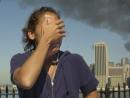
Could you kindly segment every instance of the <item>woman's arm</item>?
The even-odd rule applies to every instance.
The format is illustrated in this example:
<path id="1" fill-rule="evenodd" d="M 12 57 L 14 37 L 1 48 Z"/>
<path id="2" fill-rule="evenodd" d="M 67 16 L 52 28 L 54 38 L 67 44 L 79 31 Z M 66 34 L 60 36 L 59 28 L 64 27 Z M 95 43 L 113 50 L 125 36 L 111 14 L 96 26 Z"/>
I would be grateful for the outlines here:
<path id="1" fill-rule="evenodd" d="M 25 62 L 22 66 L 16 69 L 13 74 L 13 81 L 19 86 L 25 89 L 29 89 L 33 86 L 37 79 L 41 71 L 43 64 L 45 61 L 49 46 L 49 43 L 48 45 L 45 41 L 44 44 L 39 44 L 39 46 L 37 48 Z"/>
<path id="2" fill-rule="evenodd" d="M 61 27 L 63 26 L 63 22 L 62 20 L 58 20 L 54 23 L 50 24 L 45 24 L 43 21 L 39 28 L 39 32 L 42 32 L 39 34 L 40 38 L 38 40 L 38 44 L 36 49 L 32 54 L 25 62 L 22 66 L 16 69 L 13 74 L 13 81 L 19 86 L 25 89 L 29 89 L 33 87 L 33 86 L 37 80 L 41 71 L 42 68 L 45 62 L 47 55 L 48 57 L 48 52 L 50 45 L 50 43 L 54 40 L 58 40 L 65 36 L 63 31 L 64 31 Z M 32 32 L 28 32 L 29 36 L 31 34 L 35 34 Z M 57 29 L 60 28 L 62 29 Z M 62 31 L 63 33 L 60 32 Z"/>

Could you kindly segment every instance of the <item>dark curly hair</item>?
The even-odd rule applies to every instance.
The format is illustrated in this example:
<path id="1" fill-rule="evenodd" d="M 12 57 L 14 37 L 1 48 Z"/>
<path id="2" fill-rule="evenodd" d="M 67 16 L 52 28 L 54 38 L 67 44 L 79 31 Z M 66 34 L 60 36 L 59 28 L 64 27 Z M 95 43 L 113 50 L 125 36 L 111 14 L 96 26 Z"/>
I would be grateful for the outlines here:
<path id="1" fill-rule="evenodd" d="M 34 32 L 35 34 L 36 27 L 39 22 L 41 15 L 45 14 L 47 12 L 51 12 L 57 15 L 60 20 L 60 16 L 57 11 L 50 7 L 41 7 L 41 8 L 34 11 L 30 16 L 27 22 L 27 23 L 23 29 L 22 28 L 23 33 L 23 37 L 22 41 L 24 45 L 24 51 L 30 51 L 35 50 L 36 46 L 36 41 L 35 40 L 31 40 L 28 36 L 28 32 Z"/>

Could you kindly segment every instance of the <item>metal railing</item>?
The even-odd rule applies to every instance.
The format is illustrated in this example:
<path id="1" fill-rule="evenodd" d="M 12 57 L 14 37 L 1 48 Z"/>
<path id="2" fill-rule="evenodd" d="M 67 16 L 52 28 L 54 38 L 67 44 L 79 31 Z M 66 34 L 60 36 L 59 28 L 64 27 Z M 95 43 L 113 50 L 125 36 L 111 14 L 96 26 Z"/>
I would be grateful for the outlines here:
<path id="1" fill-rule="evenodd" d="M 16 88 L 12 87 L 11 88 L 7 86 L 9 85 L 6 85 L 5 88 L 1 89 L 3 88 L 0 88 L 0 98 L 18 98 L 18 92 Z"/>
<path id="2" fill-rule="evenodd" d="M 106 84 L 105 88 L 97 88 L 98 94 L 99 94 L 99 98 L 130 98 L 130 89 L 127 85 L 126 87 L 126 83 L 125 85 L 124 83 L 122 88 L 119 84 L 118 87 L 110 87 L 107 85 Z M 0 87 L 0 98 L 20 98 L 18 96 L 18 92 L 16 88 L 10 87 L 9 88 L 7 84 L 4 89 L 1 89 Z M 80 98 L 82 98 L 81 95 Z"/>
<path id="3" fill-rule="evenodd" d="M 100 97 L 98 98 L 130 98 L 130 88 L 125 84 L 123 84 L 123 87 L 118 84 L 118 86 L 116 87 L 112 86 L 114 87 L 111 87 L 106 84 L 105 88 L 98 88 L 98 93 Z"/>

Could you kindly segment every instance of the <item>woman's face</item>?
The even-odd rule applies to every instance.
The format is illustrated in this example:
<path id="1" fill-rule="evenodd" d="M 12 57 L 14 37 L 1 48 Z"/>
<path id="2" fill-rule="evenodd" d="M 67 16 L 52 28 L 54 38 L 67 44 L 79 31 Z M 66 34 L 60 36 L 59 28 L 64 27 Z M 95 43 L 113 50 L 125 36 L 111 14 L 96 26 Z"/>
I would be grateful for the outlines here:
<path id="1" fill-rule="evenodd" d="M 51 12 L 47 12 L 41 16 L 40 19 L 39 23 L 36 29 L 36 39 L 37 43 L 39 43 L 41 36 L 41 30 L 42 26 L 47 25 L 47 24 L 42 25 L 44 24 L 42 23 L 47 20 L 48 24 L 58 21 L 56 20 L 59 20 L 58 16 L 55 14 Z M 60 50 L 61 42 L 62 44 L 62 39 L 58 40 L 51 42 L 51 44 L 49 48 L 48 55 L 48 57 L 51 57 Z M 43 31 L 43 35 L 44 37 L 44 33 Z"/>

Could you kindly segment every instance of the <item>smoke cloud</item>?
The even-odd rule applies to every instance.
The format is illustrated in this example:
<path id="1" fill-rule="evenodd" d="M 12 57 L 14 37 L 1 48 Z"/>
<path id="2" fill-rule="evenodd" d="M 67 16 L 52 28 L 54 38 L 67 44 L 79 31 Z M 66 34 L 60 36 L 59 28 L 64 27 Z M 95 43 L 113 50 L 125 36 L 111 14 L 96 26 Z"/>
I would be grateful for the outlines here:
<path id="1" fill-rule="evenodd" d="M 126 39 L 125 47 L 129 52 L 130 50 L 130 39 L 129 41 L 130 35 L 130 0 L 44 0 L 21 0 L 21 2 L 27 5 L 30 5 L 41 4 L 43 1 L 42 5 L 46 4 L 44 2 L 49 2 L 55 5 L 62 10 L 62 11 L 66 17 L 70 17 L 77 20 L 88 24 L 94 27 L 102 28 L 106 28 L 113 31 L 115 33 L 119 34 L 125 41 Z"/>

